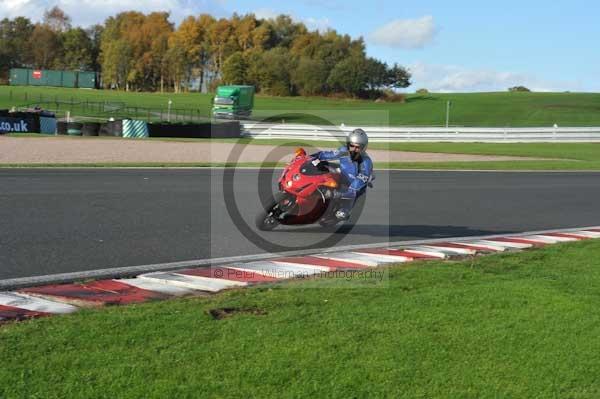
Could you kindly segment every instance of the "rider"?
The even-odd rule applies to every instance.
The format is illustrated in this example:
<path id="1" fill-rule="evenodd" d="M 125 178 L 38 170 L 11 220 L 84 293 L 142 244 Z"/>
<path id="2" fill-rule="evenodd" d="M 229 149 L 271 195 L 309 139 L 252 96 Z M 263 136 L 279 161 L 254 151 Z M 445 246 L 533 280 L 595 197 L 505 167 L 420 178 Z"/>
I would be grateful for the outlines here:
<path id="1" fill-rule="evenodd" d="M 313 155 L 316 159 L 312 163 L 316 165 L 321 161 L 339 159 L 341 173 L 346 179 L 348 184 L 347 188 L 340 191 L 336 191 L 334 195 L 335 199 L 339 200 L 339 209 L 335 212 L 335 217 L 340 220 L 345 220 L 349 219 L 351 211 L 356 201 L 366 190 L 367 185 L 373 180 L 373 166 L 371 158 L 367 155 L 366 150 L 368 143 L 368 135 L 361 129 L 355 129 L 346 137 L 346 145 L 332 151 L 321 151 Z"/>

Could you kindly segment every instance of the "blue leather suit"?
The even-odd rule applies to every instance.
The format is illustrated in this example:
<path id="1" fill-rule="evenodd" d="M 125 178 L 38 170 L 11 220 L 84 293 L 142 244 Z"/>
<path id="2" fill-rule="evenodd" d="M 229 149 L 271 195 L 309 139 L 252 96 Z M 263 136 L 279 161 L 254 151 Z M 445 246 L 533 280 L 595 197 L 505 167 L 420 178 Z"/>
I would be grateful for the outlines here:
<path id="1" fill-rule="evenodd" d="M 368 184 L 374 179 L 373 172 L 373 166 L 372 161 L 365 151 L 362 153 L 359 160 L 355 161 L 351 159 L 350 154 L 346 146 L 342 146 L 336 150 L 330 151 L 321 151 L 314 155 L 320 160 L 339 160 L 341 173 L 347 184 L 347 189 L 340 192 L 341 198 L 345 203 L 344 207 L 348 211 L 352 208 L 356 199 L 365 192 Z"/>

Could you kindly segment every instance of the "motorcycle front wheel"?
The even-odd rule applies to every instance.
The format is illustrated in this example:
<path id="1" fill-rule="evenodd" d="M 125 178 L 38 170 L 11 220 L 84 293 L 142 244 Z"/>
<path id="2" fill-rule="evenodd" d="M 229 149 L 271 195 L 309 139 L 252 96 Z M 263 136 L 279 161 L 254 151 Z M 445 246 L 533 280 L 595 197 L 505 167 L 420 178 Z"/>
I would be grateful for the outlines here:
<path id="1" fill-rule="evenodd" d="M 288 197 L 288 194 L 284 193 L 277 193 L 274 197 L 263 211 L 259 212 L 256 216 L 255 220 L 255 224 L 256 228 L 262 231 L 270 231 L 277 227 L 280 223 L 278 216 L 285 210 L 281 209 L 282 201 Z"/>

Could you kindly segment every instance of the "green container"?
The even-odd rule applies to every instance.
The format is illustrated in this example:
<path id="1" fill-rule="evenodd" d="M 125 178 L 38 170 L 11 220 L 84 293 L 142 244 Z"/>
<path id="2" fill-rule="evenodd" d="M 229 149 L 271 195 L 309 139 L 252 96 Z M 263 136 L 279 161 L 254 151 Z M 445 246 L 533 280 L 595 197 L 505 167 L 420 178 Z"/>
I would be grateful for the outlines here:
<path id="1" fill-rule="evenodd" d="M 47 75 L 46 85 L 49 86 L 59 87 L 63 86 L 63 71 L 55 70 L 46 70 L 44 71 Z"/>
<path id="2" fill-rule="evenodd" d="M 80 71 L 82 72 L 78 72 L 78 87 L 81 88 L 88 88 L 93 89 L 97 87 L 96 84 L 97 79 L 96 77 L 96 73 L 94 72 Z"/>
<path id="3" fill-rule="evenodd" d="M 19 68 L 14 68 L 10 70 L 10 76 L 9 74 L 10 85 L 29 85 L 29 79 L 30 71 L 29 69 Z"/>
<path id="4" fill-rule="evenodd" d="M 62 86 L 65 87 L 69 88 L 73 88 L 77 87 L 77 72 L 71 71 L 62 71 Z"/>

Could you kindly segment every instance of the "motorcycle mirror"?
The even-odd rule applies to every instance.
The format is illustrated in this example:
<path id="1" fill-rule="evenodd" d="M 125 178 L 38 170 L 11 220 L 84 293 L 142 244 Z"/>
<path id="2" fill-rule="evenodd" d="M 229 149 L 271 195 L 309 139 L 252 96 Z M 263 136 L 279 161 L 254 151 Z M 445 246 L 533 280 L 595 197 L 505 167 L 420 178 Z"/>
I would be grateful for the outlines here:
<path id="1" fill-rule="evenodd" d="M 298 157 L 302 157 L 306 156 L 306 151 L 302 148 L 300 147 L 295 150 L 295 156 Z"/>

